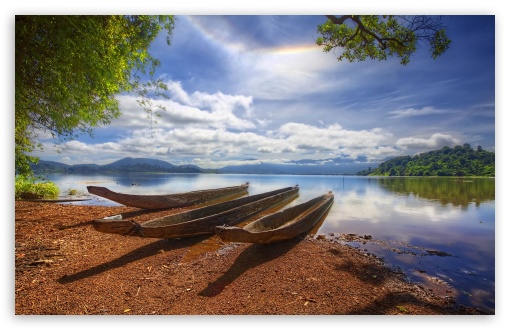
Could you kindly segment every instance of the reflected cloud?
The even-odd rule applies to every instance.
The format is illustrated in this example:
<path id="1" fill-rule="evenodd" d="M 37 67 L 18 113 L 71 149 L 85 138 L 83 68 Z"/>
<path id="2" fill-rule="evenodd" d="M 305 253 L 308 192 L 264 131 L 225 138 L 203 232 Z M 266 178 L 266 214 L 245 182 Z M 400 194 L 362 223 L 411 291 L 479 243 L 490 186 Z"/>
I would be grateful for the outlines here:
<path id="1" fill-rule="evenodd" d="M 403 216 L 411 217 L 414 219 L 418 219 L 425 220 L 433 222 L 448 221 L 455 219 L 459 222 L 459 215 L 462 210 L 450 207 L 446 208 L 437 203 L 431 204 L 419 205 L 408 205 L 407 203 L 403 203 L 395 206 L 393 211 Z"/>

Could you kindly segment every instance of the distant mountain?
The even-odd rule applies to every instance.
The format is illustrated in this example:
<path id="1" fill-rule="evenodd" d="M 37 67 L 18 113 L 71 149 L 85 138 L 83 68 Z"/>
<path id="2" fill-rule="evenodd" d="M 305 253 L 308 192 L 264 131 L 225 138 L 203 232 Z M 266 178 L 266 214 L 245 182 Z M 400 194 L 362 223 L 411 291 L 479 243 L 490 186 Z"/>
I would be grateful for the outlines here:
<path id="1" fill-rule="evenodd" d="M 135 158 L 127 157 L 129 158 L 124 158 L 107 165 L 104 165 L 113 168 L 121 168 L 125 167 L 136 166 L 140 164 L 144 164 L 152 166 L 156 166 L 164 168 L 172 168 L 176 166 L 167 162 L 155 159 L 145 158 Z"/>
<path id="2" fill-rule="evenodd" d="M 161 160 L 146 158 L 132 158 L 128 157 L 109 164 L 102 167 L 102 170 L 117 172 L 171 172 L 175 171 L 182 172 L 180 167 Z"/>
<path id="3" fill-rule="evenodd" d="M 40 161 L 36 164 L 32 164 L 31 167 L 34 172 L 50 172 L 67 171 L 69 167 L 69 165 L 53 161 L 49 161 L 39 160 Z"/>
<path id="4" fill-rule="evenodd" d="M 69 170 L 73 171 L 74 172 L 90 172 L 97 171 L 100 169 L 100 165 L 94 164 L 76 164 L 78 165 L 73 165 Z"/>
<path id="5" fill-rule="evenodd" d="M 128 173 L 139 172 L 178 173 L 200 173 L 211 172 L 194 165 L 188 165 L 178 166 L 161 160 L 145 158 L 132 158 L 128 157 L 106 165 L 86 164 L 69 165 L 52 161 L 39 160 L 38 164 L 32 164 L 31 168 L 36 173 L 60 172 L 63 173 L 95 173 Z"/>
<path id="6" fill-rule="evenodd" d="M 321 159 L 317 160 L 305 159 L 282 164 L 263 163 L 259 164 L 228 166 L 216 170 L 204 169 L 194 165 L 182 165 L 178 166 L 161 160 L 146 158 L 133 158 L 127 157 L 106 165 L 88 164 L 69 165 L 57 162 L 41 160 L 37 164 L 33 164 L 32 168 L 35 173 L 48 173 L 52 172 L 61 173 L 150 173 L 213 173 L 236 174 L 281 174 L 304 175 L 333 175 L 354 174 L 372 167 L 377 167 L 380 163 L 372 163 L 344 158 Z"/>

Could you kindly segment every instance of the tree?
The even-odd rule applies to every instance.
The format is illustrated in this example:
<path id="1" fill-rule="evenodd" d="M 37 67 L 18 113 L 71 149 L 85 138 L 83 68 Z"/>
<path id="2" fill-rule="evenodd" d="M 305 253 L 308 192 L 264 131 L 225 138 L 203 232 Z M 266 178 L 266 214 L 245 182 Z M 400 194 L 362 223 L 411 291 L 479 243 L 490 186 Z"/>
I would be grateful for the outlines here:
<path id="1" fill-rule="evenodd" d="M 138 93 L 142 98 L 165 88 L 164 84 L 151 78 L 160 62 L 148 53 L 148 47 L 162 29 L 166 30 L 169 45 L 175 21 L 173 16 L 72 16 L 68 15 L 50 16 L 32 16 L 18 15 L 15 20 L 15 168 L 18 174 L 31 174 L 29 163 L 38 159 L 28 155 L 36 148 L 41 148 L 36 139 L 41 134 L 51 134 L 57 144 L 70 140 L 83 133 L 92 134 L 93 127 L 108 124 L 114 118 L 120 116 L 119 105 L 115 97 L 121 93 L 130 92 Z M 142 77 L 150 79 L 148 83 L 142 83 Z"/>
<path id="2" fill-rule="evenodd" d="M 328 20 L 323 24 L 318 26 L 318 32 L 322 36 L 317 38 L 316 42 L 319 46 L 323 46 L 325 52 L 330 52 L 338 47 L 342 47 L 342 53 L 336 58 L 340 61 L 345 59 L 350 62 L 363 61 L 367 58 L 381 60 L 386 60 L 388 56 L 396 56 L 400 58 L 402 66 L 408 64 L 411 56 L 422 43 L 428 43 L 432 57 L 435 59 L 449 48 L 450 41 L 445 33 L 446 29 L 440 16 L 429 16 L 425 15 L 411 16 L 402 16 L 386 15 L 382 16 L 368 15 L 349 15 L 339 16 L 327 15 Z"/>
<path id="3" fill-rule="evenodd" d="M 452 148 L 446 146 L 441 149 L 419 154 L 412 157 L 408 156 L 402 156 L 391 159 L 381 163 L 378 167 L 372 171 L 367 171 L 359 172 L 358 175 L 387 175 L 391 176 L 395 175 L 418 176 L 495 176 L 495 153 L 487 151 L 474 151 L 468 143 L 462 146 L 458 145 Z"/>

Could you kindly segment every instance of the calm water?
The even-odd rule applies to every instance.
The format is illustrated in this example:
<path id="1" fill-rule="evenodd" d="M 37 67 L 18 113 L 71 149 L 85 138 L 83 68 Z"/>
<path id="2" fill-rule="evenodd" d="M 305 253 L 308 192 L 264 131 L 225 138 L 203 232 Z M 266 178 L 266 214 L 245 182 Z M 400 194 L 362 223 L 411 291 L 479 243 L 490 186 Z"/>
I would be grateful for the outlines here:
<path id="1" fill-rule="evenodd" d="M 331 191 L 335 194 L 335 202 L 318 233 L 330 237 L 329 233 L 371 235 L 372 239 L 365 244 L 353 242 L 349 244 L 382 258 L 389 264 L 405 273 L 411 280 L 420 282 L 424 287 L 433 288 L 438 283 L 446 284 L 452 290 L 445 293 L 464 305 L 477 307 L 490 314 L 495 314 L 495 179 L 419 178 L 376 178 L 349 176 L 238 175 L 190 174 L 83 175 L 51 174 L 46 177 L 58 185 L 62 192 L 73 188 L 85 193 L 87 185 L 105 186 L 117 192 L 154 194 L 182 192 L 250 183 L 249 194 L 255 194 L 298 184 L 300 188 L 299 197 L 288 206 L 297 204 Z M 79 204 L 106 205 L 120 205 L 98 197 Z"/>

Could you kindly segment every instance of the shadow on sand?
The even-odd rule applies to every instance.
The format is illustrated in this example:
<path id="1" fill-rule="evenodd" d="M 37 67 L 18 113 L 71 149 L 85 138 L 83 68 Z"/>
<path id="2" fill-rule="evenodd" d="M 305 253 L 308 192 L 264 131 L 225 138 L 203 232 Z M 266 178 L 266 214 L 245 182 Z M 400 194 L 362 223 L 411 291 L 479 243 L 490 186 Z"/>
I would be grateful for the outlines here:
<path id="1" fill-rule="evenodd" d="M 236 280 L 240 276 L 248 270 L 275 259 L 287 253 L 297 244 L 303 239 L 301 238 L 294 239 L 278 243 L 264 245 L 262 244 L 254 244 L 245 249 L 238 257 L 229 269 L 219 278 L 215 281 L 211 283 L 203 290 L 199 294 L 200 296 L 213 297 L 221 293 L 225 287 Z"/>
<path id="2" fill-rule="evenodd" d="M 159 209 L 155 210 L 139 210 L 124 212 L 119 214 L 115 214 L 113 215 L 121 216 L 121 218 L 125 220 L 139 216 L 155 213 L 162 212 L 160 211 L 162 210 Z M 54 227 L 59 230 L 65 230 L 74 228 L 79 227 L 87 226 L 91 226 L 95 223 L 94 222 L 97 219 L 86 221 L 70 225 L 58 224 L 57 223 Z"/>
<path id="3" fill-rule="evenodd" d="M 210 236 L 199 236 L 173 240 L 165 239 L 159 240 L 136 249 L 118 258 L 79 272 L 74 274 L 63 276 L 57 281 L 62 284 L 67 284 L 92 276 L 99 274 L 106 271 L 124 266 L 132 262 L 156 255 L 162 251 L 168 251 L 181 248 L 190 247 L 200 242 Z"/>

